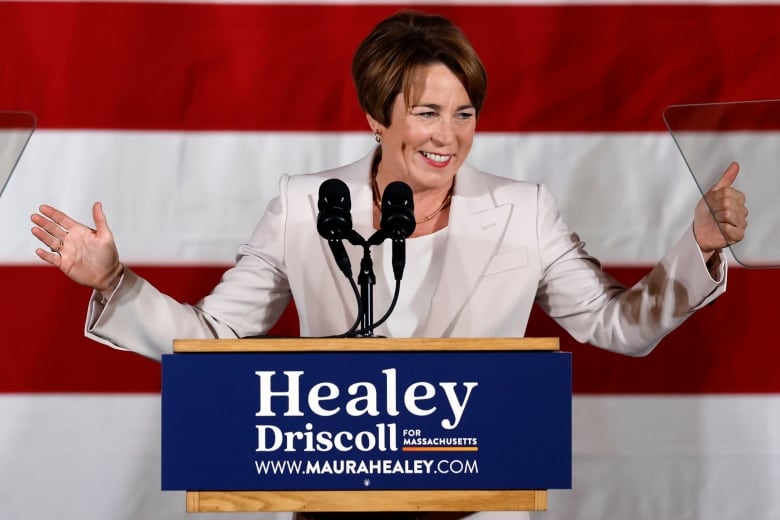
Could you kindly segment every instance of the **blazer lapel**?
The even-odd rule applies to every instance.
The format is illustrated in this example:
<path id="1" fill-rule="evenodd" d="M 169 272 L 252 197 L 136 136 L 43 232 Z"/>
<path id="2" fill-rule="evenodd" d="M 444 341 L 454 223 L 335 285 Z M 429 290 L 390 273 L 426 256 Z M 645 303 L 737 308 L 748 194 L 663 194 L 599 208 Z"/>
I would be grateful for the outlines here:
<path id="1" fill-rule="evenodd" d="M 433 295 L 431 309 L 422 331 L 422 337 L 444 337 L 448 336 L 456 318 L 473 293 L 483 272 L 499 246 L 511 212 L 511 205 L 496 206 L 480 172 L 468 166 L 464 165 L 457 175 L 450 213 L 447 243 L 440 276 Z"/>

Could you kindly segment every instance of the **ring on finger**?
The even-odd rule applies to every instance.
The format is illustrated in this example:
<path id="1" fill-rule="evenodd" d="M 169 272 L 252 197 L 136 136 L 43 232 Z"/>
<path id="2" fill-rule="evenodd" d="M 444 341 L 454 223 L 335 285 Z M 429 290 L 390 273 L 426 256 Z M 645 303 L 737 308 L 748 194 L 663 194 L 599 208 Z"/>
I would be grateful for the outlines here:
<path id="1" fill-rule="evenodd" d="M 53 253 L 59 253 L 59 252 L 62 248 L 64 245 L 64 243 L 62 239 L 58 238 L 56 239 L 60 242 L 59 243 L 56 248 L 53 248 L 51 249 Z"/>

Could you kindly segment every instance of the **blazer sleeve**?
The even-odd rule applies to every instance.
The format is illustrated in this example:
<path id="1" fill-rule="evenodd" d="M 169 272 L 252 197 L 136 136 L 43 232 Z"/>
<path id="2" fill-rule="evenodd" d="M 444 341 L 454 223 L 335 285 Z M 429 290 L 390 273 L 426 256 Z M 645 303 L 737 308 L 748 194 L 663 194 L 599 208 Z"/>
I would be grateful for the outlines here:
<path id="1" fill-rule="evenodd" d="M 224 274 L 220 282 L 209 295 L 193 305 L 181 303 L 157 290 L 153 285 L 127 267 L 117 288 L 107 301 L 102 301 L 100 294 L 94 293 L 89 304 L 85 328 L 85 336 L 115 348 L 130 350 L 153 359 L 160 359 L 163 354 L 172 352 L 173 339 L 202 339 L 243 337 L 264 334 L 275 324 L 290 300 L 290 291 L 285 266 L 285 227 L 287 211 L 287 188 L 289 176 L 281 177 L 279 196 L 271 201 L 248 243 L 239 247 L 236 264 Z"/>
<path id="2" fill-rule="evenodd" d="M 651 271 L 633 286 L 626 287 L 602 269 L 600 263 L 586 252 L 583 241 L 563 223 L 554 198 L 544 186 L 539 191 L 539 210 L 537 228 L 543 270 L 536 299 L 541 308 L 576 339 L 611 351 L 634 356 L 647 355 L 659 341 L 682 323 L 697 310 L 707 305 L 725 291 L 727 274 L 725 255 L 720 251 L 707 266 L 693 235 L 692 227 L 688 228 L 680 239 Z"/>

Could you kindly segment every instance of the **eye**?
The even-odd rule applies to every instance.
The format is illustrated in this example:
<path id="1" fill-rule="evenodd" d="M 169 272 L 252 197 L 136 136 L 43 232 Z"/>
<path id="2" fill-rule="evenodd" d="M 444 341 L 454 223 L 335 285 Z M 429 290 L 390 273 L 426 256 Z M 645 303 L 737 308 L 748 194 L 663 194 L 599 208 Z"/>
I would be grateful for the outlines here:
<path id="1" fill-rule="evenodd" d="M 418 112 L 414 115 L 416 115 L 419 117 L 426 118 L 432 118 L 436 116 L 438 114 L 434 111 L 424 111 L 422 112 Z"/>
<path id="2" fill-rule="evenodd" d="M 474 117 L 475 117 L 475 113 L 472 111 L 461 111 L 456 114 L 456 118 L 463 120 L 468 120 Z"/>

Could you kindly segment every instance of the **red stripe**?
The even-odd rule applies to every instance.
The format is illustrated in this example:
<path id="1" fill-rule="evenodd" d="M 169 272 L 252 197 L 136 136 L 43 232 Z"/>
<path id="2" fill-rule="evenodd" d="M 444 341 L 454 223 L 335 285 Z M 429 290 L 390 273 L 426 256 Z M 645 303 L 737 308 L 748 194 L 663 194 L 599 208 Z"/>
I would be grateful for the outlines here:
<path id="1" fill-rule="evenodd" d="M 22 131 L 33 130 L 36 126 L 36 119 L 34 114 L 28 112 L 12 111 L 3 111 L 0 115 L 0 130 Z"/>
<path id="2" fill-rule="evenodd" d="M 349 61 L 357 43 L 377 21 L 401 8 L 387 5 L 227 5 L 135 3 L 0 3 L 0 103 L 5 107 L 37 112 L 42 128 L 297 130 L 366 130 L 365 118 L 359 113 L 349 75 Z M 662 108 L 671 104 L 775 98 L 780 90 L 780 37 L 780 6 L 738 5 L 651 5 L 439 6 L 426 8 L 449 16 L 464 28 L 484 60 L 491 78 L 486 108 L 479 127 L 487 131 L 663 131 Z"/>
<path id="3" fill-rule="evenodd" d="M 27 393 L 54 392 L 158 392 L 160 388 L 159 363 L 129 352 L 110 348 L 85 338 L 83 334 L 86 309 L 91 291 L 70 281 L 56 269 L 43 266 L 6 266 L 0 266 L 0 285 L 9 297 L 0 299 L 0 315 L 12 318 L 5 323 L 2 342 L 7 357 L 0 365 L 0 392 Z M 134 267 L 135 271 L 153 281 L 157 287 L 181 301 L 194 302 L 218 282 L 224 269 L 216 267 Z M 273 332 L 277 334 L 297 334 L 297 320 L 292 309 Z"/>
<path id="4" fill-rule="evenodd" d="M 727 293 L 708 307 L 700 310 L 664 339 L 649 356 L 638 358 L 627 357 L 579 344 L 536 308 L 533 313 L 527 336 L 560 336 L 563 349 L 573 352 L 573 388 L 577 394 L 621 394 L 780 393 L 780 379 L 777 368 L 780 361 L 773 324 L 777 318 L 775 295 L 780 286 L 780 278 L 774 270 L 730 269 Z M 647 272 L 640 268 L 623 269 L 609 268 L 610 272 L 625 283 L 633 284 Z"/>
<path id="5" fill-rule="evenodd" d="M 728 293 L 706 309 L 701 310 L 663 341 L 652 354 L 644 358 L 629 358 L 576 344 L 541 312 L 534 312 L 528 336 L 561 336 L 564 349 L 574 352 L 574 391 L 579 394 L 604 394 L 737 393 L 780 392 L 780 380 L 777 376 L 780 353 L 774 341 L 775 295 L 780 292 L 780 279 L 772 270 L 758 271 L 731 269 Z M 159 364 L 134 354 L 104 347 L 83 337 L 83 323 L 89 291 L 73 284 L 52 267 L 5 266 L 0 269 L 0 285 L 7 296 L 0 301 L 0 316 L 12 317 L 5 322 L 2 343 L 6 357 L 0 365 L 0 392 L 159 392 Z M 223 269 L 215 267 L 136 267 L 137 271 L 174 297 L 193 302 L 218 280 Z M 297 319 L 292 309 L 273 333 L 281 335 L 297 335 Z M 627 283 L 637 280 L 646 270 L 638 268 L 612 268 L 611 272 Z"/>
<path id="6" fill-rule="evenodd" d="M 780 100 L 733 103 L 700 104 L 668 107 L 664 112 L 664 120 L 672 131 L 705 131 L 780 130 Z"/>

